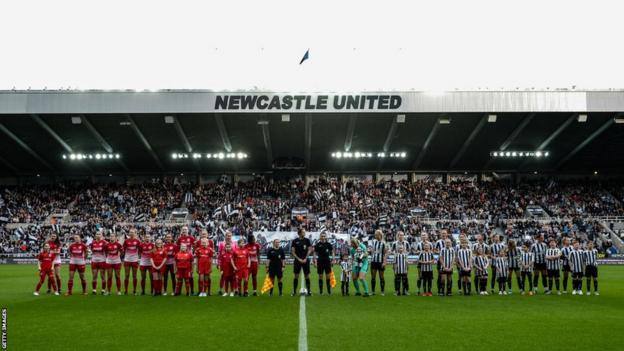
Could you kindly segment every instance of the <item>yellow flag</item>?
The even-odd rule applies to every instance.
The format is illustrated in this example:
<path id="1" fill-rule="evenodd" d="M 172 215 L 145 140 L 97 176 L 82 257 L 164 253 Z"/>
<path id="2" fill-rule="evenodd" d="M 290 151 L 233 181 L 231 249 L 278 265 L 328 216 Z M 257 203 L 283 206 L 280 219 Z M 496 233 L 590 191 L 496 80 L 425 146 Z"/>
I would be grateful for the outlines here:
<path id="1" fill-rule="evenodd" d="M 335 275 L 332 269 L 330 272 L 330 284 L 331 288 L 335 288 L 336 284 L 337 284 L 336 281 Z"/>
<path id="2" fill-rule="evenodd" d="M 263 285 L 261 289 L 261 294 L 263 294 L 270 290 L 272 287 L 273 289 L 273 283 L 269 277 L 270 276 L 266 275 L 264 280 Z"/>

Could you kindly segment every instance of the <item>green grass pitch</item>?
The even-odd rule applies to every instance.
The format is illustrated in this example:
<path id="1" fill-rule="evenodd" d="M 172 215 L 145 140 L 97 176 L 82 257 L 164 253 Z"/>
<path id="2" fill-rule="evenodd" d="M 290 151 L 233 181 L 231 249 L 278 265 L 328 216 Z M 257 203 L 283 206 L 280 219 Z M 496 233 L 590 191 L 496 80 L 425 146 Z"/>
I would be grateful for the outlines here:
<path id="1" fill-rule="evenodd" d="M 624 267 L 603 266 L 599 267 L 601 296 L 543 295 L 531 296 L 482 296 L 424 297 L 414 296 L 396 297 L 387 291 L 385 298 L 377 295 L 367 299 L 359 297 L 343 297 L 339 294 L 306 298 L 307 343 L 309 350 L 481 350 L 620 350 L 624 348 L 621 337 L 624 326 Z M 0 303 L 7 311 L 8 350 L 298 350 L 300 297 L 289 297 L 292 287 L 292 266 L 288 267 L 284 279 L 286 296 L 237 298 L 215 296 L 204 298 L 195 297 L 107 296 L 76 295 L 69 297 L 42 294 L 39 298 L 32 295 L 37 278 L 36 267 L 32 265 L 0 265 Z M 318 292 L 317 274 L 311 273 L 313 292 Z M 387 290 L 392 290 L 392 273 L 387 271 Z M 67 265 L 63 265 L 63 291 L 67 281 Z M 412 291 L 415 284 L 415 269 L 411 269 L 410 280 Z M 213 293 L 218 279 L 214 274 Z"/>

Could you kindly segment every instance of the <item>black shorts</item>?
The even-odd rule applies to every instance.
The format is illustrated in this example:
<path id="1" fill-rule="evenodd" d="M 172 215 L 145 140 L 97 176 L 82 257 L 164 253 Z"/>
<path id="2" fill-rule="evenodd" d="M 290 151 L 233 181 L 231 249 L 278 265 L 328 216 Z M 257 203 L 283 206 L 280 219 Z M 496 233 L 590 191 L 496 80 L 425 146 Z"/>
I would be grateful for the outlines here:
<path id="1" fill-rule="evenodd" d="M 548 270 L 547 273 L 548 277 L 555 278 L 559 278 L 560 276 L 560 271 L 557 269 L 553 270 Z"/>
<path id="2" fill-rule="evenodd" d="M 565 272 L 571 272 L 571 268 L 570 268 L 569 264 L 565 264 L 567 265 L 563 265 L 562 270 Z"/>
<path id="3" fill-rule="evenodd" d="M 294 263 L 294 274 L 297 275 L 301 272 L 302 268 L 304 273 L 306 275 L 308 275 L 310 272 L 310 265 L 309 261 L 307 261 L 304 263 L 302 263 L 296 260 Z"/>
<path id="4" fill-rule="evenodd" d="M 422 279 L 432 279 L 433 277 L 433 271 L 423 271 L 421 272 L 422 276 Z"/>
<path id="5" fill-rule="evenodd" d="M 520 268 L 518 267 L 509 267 L 509 269 L 510 275 L 512 271 L 516 272 L 516 273 L 520 271 Z"/>
<path id="6" fill-rule="evenodd" d="M 589 265 L 585 267 L 587 268 L 586 269 L 585 274 L 587 278 L 596 278 L 598 277 L 598 273 L 597 266 L 593 266 Z"/>
<path id="7" fill-rule="evenodd" d="M 371 267 L 370 265 L 371 270 L 385 271 L 385 266 L 380 262 L 371 262 Z"/>
<path id="8" fill-rule="evenodd" d="M 469 270 L 460 270 L 460 277 L 470 277 L 471 275 L 471 271 Z"/>
<path id="9" fill-rule="evenodd" d="M 583 272 L 572 272 L 572 275 L 573 279 L 579 279 L 583 278 Z"/>
<path id="10" fill-rule="evenodd" d="M 283 269 L 280 267 L 269 267 L 269 277 L 272 279 L 276 277 L 280 280 L 283 276 Z"/>
<path id="11" fill-rule="evenodd" d="M 325 273 L 325 274 L 329 274 L 331 271 L 331 262 L 329 261 L 317 261 L 317 272 L 319 275 Z"/>
<path id="12" fill-rule="evenodd" d="M 542 271 L 546 270 L 546 263 L 535 263 L 534 266 L 534 270 L 537 271 Z"/>

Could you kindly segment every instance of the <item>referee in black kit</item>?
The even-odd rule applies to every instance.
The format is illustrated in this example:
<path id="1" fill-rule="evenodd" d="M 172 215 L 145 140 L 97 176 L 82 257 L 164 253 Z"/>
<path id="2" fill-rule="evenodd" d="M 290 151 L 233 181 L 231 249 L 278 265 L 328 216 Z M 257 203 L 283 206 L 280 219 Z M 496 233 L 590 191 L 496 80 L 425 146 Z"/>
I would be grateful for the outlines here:
<path id="1" fill-rule="evenodd" d="M 298 228 L 298 237 L 291 242 L 291 254 L 294 259 L 294 269 L 293 290 L 290 296 L 296 296 L 298 284 L 298 279 L 301 271 L 303 268 L 305 279 L 305 283 L 308 296 L 311 296 L 310 281 L 309 275 L 310 273 L 310 264 L 308 258 L 313 251 L 313 247 L 310 240 L 305 237 L 305 230 L 302 228 Z"/>
<path id="2" fill-rule="evenodd" d="M 323 293 L 323 273 L 325 276 L 326 286 L 328 295 L 331 295 L 330 274 L 332 267 L 332 260 L 334 256 L 334 249 L 331 243 L 327 242 L 327 235 L 325 231 L 320 232 L 320 239 L 314 247 L 314 263 L 317 267 L 319 290 L 321 296 Z M 309 284 L 306 279 L 306 284 Z"/>

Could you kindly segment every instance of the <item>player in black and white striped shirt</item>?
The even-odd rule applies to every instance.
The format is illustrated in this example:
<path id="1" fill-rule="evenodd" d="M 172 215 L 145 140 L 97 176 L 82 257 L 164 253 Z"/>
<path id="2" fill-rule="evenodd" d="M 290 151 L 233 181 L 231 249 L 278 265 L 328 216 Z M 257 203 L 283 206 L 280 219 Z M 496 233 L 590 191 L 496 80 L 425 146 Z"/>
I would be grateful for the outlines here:
<path id="1" fill-rule="evenodd" d="M 472 248 L 473 250 L 473 256 L 476 256 L 477 250 L 481 249 L 483 253 L 483 255 L 488 256 L 490 252 L 490 250 L 489 245 L 486 244 L 482 235 L 478 234 L 476 237 L 477 242 L 473 244 Z M 476 290 L 479 290 L 480 284 L 479 278 L 476 274 L 474 277 L 474 282 Z M 486 284 L 487 286 L 487 281 Z"/>
<path id="2" fill-rule="evenodd" d="M 418 262 L 418 257 L 420 253 L 424 251 L 424 248 L 425 244 L 429 243 L 430 244 L 428 235 L 426 232 L 422 232 L 420 237 L 420 241 L 416 246 L 415 252 L 417 257 L 417 262 Z M 420 264 L 421 263 L 417 263 L 417 269 L 418 273 L 417 288 L 417 294 L 420 294 L 420 291 L 422 283 L 422 277 Z"/>
<path id="3" fill-rule="evenodd" d="M 488 295 L 487 288 L 488 271 L 490 263 L 488 257 L 484 253 L 482 247 L 476 247 L 476 255 L 474 259 L 475 274 L 478 284 L 478 288 L 480 295 Z"/>
<path id="4" fill-rule="evenodd" d="M 395 296 L 405 295 L 409 295 L 407 283 L 408 279 L 408 255 L 405 251 L 405 246 L 398 246 L 398 251 L 394 254 L 395 258 L 394 269 L 395 276 L 394 280 L 395 286 Z"/>
<path id="5" fill-rule="evenodd" d="M 459 238 L 459 242 L 455 245 L 454 249 L 456 257 L 459 250 L 460 250 L 462 241 L 464 241 L 469 242 L 465 233 L 460 233 Z M 462 278 L 460 274 L 458 274 L 457 278 L 457 288 L 460 294 L 462 293 Z M 456 264 L 458 272 L 459 273 L 461 270 L 461 268 L 458 261 L 456 259 Z"/>
<path id="6" fill-rule="evenodd" d="M 505 249 L 499 250 L 498 256 L 493 258 L 492 271 L 496 273 L 499 290 L 499 295 L 507 295 L 507 291 L 505 290 L 505 286 L 507 282 L 507 278 L 509 274 L 509 264 Z"/>
<path id="7" fill-rule="evenodd" d="M 431 250 L 431 245 L 428 243 L 424 245 L 424 250 L 419 256 L 419 261 L 421 268 L 423 283 L 423 296 L 432 296 L 431 290 L 432 286 L 433 276 L 433 266 L 435 262 L 434 254 Z"/>
<path id="8" fill-rule="evenodd" d="M 397 240 L 392 243 L 391 248 L 391 252 L 396 255 L 399 251 L 400 248 L 402 248 L 405 255 L 409 256 L 412 252 L 412 245 L 405 239 L 405 235 L 403 231 L 399 231 L 397 234 Z M 409 279 L 406 279 L 404 283 L 405 289 L 407 294 L 409 295 Z"/>
<path id="9" fill-rule="evenodd" d="M 586 289 L 587 291 L 587 295 L 591 294 L 591 282 L 593 279 L 594 287 L 594 291 L 595 295 L 599 295 L 598 288 L 598 282 L 597 257 L 598 253 L 594 246 L 593 241 L 588 241 L 587 248 L 584 253 L 585 263 L 585 273 L 587 281 L 587 285 Z"/>
<path id="10" fill-rule="evenodd" d="M 383 233 L 381 230 L 376 230 L 374 240 L 370 243 L 369 247 L 371 267 L 371 291 L 373 296 L 375 294 L 376 284 L 376 275 L 379 275 L 381 295 L 384 296 L 385 290 L 385 276 L 384 278 L 385 267 L 389 250 L 385 241 Z M 399 236 L 404 233 L 399 232 Z"/>
<path id="11" fill-rule="evenodd" d="M 444 289 L 446 286 L 446 296 L 452 296 L 452 287 L 453 283 L 452 279 L 453 271 L 453 266 L 456 261 L 455 251 L 452 246 L 452 242 L 450 239 L 446 239 L 444 244 L 446 245 L 440 250 L 438 260 L 439 270 L 441 274 L 441 284 L 442 294 L 444 294 Z"/>
<path id="12" fill-rule="evenodd" d="M 573 246 L 573 250 L 569 253 L 568 259 L 572 273 L 573 284 L 573 288 L 572 295 L 582 295 L 582 281 L 585 265 L 585 256 L 583 251 L 581 250 L 579 241 L 574 239 Z"/>
<path id="13" fill-rule="evenodd" d="M 440 251 L 445 247 L 445 242 L 448 238 L 448 233 L 445 229 L 440 232 L 440 239 L 436 241 L 433 250 L 434 254 L 439 255 Z M 443 297 L 444 293 L 442 285 L 442 273 L 440 269 L 440 261 L 437 261 L 437 267 L 438 273 L 436 282 L 438 295 Z"/>
<path id="14" fill-rule="evenodd" d="M 560 286 L 561 252 L 559 248 L 557 248 L 556 242 L 554 238 L 549 239 L 549 248 L 546 250 L 545 257 L 548 275 L 548 290 L 545 294 L 550 294 L 552 290 L 553 286 L 553 279 L 555 282 L 555 286 L 557 290 L 558 295 L 561 295 Z"/>
<path id="15" fill-rule="evenodd" d="M 511 294 L 512 292 L 512 274 L 515 273 L 516 278 L 518 287 L 521 288 L 521 284 L 520 267 L 519 263 L 522 251 L 519 247 L 517 247 L 515 239 L 509 239 L 508 244 L 507 254 L 509 265 L 509 276 L 507 281 L 508 285 L 508 293 Z"/>
<path id="16" fill-rule="evenodd" d="M 533 283 L 532 276 L 534 265 L 534 253 L 530 251 L 529 247 L 530 243 L 524 242 L 522 249 L 522 253 L 520 257 L 520 261 L 521 281 L 522 281 L 521 288 L 521 294 L 524 295 L 525 293 L 526 283 L 527 277 L 529 284 L 529 295 L 533 295 Z"/>
<path id="17" fill-rule="evenodd" d="M 533 288 L 535 293 L 537 293 L 539 278 L 541 273 L 541 277 L 542 285 L 546 293 L 548 291 L 546 273 L 546 264 L 545 255 L 547 248 L 544 238 L 543 234 L 539 234 L 535 243 L 531 247 L 531 251 L 534 255 L 535 259 L 535 263 L 534 267 L 535 271 L 533 278 Z"/>
<path id="18" fill-rule="evenodd" d="M 494 234 L 492 237 L 492 242 L 490 246 L 490 257 L 492 261 L 496 258 L 499 257 L 499 253 L 505 249 L 505 246 L 502 242 L 501 244 L 499 235 Z M 495 282 L 497 281 L 497 271 L 492 266 L 492 275 L 490 287 L 491 287 L 491 292 L 494 293 Z"/>
<path id="19" fill-rule="evenodd" d="M 465 239 L 460 241 L 460 247 L 457 251 L 457 260 L 459 268 L 459 275 L 461 278 L 462 282 L 461 286 L 464 296 L 470 295 L 471 291 L 471 282 L 470 280 L 473 263 L 473 258 L 472 251 L 469 247 L 468 238 L 463 238 Z"/>
<path id="20" fill-rule="evenodd" d="M 561 249 L 562 264 L 563 278 L 563 294 L 567 294 L 568 277 L 571 271 L 568 258 L 570 253 L 574 249 L 570 246 L 570 242 L 569 238 L 565 237 L 562 241 L 563 245 Z"/>

